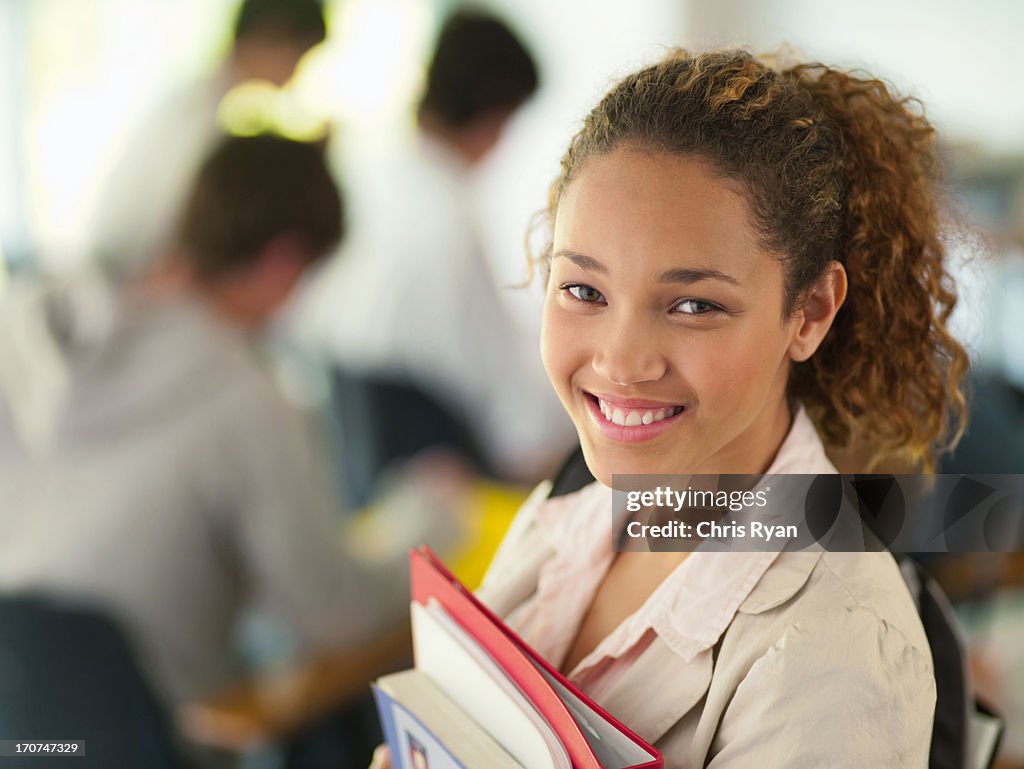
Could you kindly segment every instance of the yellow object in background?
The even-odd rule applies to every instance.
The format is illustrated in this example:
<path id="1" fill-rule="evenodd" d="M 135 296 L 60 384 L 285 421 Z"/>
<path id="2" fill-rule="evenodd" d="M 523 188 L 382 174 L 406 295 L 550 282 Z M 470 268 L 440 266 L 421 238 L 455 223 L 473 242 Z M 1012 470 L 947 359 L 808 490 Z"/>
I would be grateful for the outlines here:
<path id="1" fill-rule="evenodd" d="M 387 563 L 403 557 L 407 548 L 416 546 L 429 539 L 439 519 L 443 525 L 458 529 L 455 546 L 449 544 L 438 553 L 447 566 L 470 590 L 478 587 L 496 551 L 516 513 L 528 496 L 529 490 L 521 487 L 474 479 L 460 486 L 458 493 L 442 501 L 431 497 L 420 484 L 413 482 L 393 486 L 368 507 L 353 513 L 343 528 L 343 540 L 351 545 L 358 543 L 351 554 L 371 564 Z M 424 516 L 441 516 L 432 524 L 425 523 Z"/>
<path id="2" fill-rule="evenodd" d="M 223 98 L 218 107 L 218 122 L 226 133 L 237 136 L 252 136 L 269 133 L 296 141 L 314 142 L 324 139 L 329 133 L 329 124 L 327 118 L 306 108 L 293 91 L 286 88 L 278 88 L 270 83 L 262 81 L 249 81 L 235 86 Z"/>
<path id="3" fill-rule="evenodd" d="M 467 497 L 463 523 L 467 534 L 465 546 L 456 551 L 449 560 L 448 566 L 453 572 L 469 589 L 474 590 L 480 585 L 487 568 L 516 513 L 530 492 L 521 487 L 481 481 L 474 484 Z"/>

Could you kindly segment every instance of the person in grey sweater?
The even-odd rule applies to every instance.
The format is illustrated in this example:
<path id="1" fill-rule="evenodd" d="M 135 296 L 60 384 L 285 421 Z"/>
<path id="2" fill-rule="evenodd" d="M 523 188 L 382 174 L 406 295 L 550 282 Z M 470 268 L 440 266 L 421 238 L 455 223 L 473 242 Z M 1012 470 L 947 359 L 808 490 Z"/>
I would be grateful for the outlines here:
<path id="1" fill-rule="evenodd" d="M 307 649 L 333 647 L 370 638 L 395 602 L 382 599 L 395 583 L 364 568 L 340 546 L 326 458 L 302 420 L 276 391 L 252 344 L 253 333 L 282 305 L 306 267 L 331 249 L 343 234 L 342 201 L 317 148 L 277 138 L 227 138 L 202 167 L 181 222 L 175 251 L 149 274 L 128 284 L 77 278 L 9 294 L 0 314 L 0 592 L 49 594 L 78 599 L 104 609 L 125 627 L 159 692 L 173 705 L 205 695 L 232 677 L 231 633 L 240 608 L 250 602 L 267 607 L 287 621 Z"/>

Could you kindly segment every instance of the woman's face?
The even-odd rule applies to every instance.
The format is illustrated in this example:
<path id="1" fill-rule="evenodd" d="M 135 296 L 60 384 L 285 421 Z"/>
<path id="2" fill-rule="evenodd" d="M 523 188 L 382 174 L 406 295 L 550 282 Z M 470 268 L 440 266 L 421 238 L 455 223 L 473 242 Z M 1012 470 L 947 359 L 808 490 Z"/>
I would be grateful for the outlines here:
<path id="1" fill-rule="evenodd" d="M 578 431 L 589 468 L 599 480 L 611 486 L 612 474 L 655 473 L 756 473 L 766 471 L 789 427 L 790 416 L 785 394 L 789 359 L 800 324 L 799 316 L 783 318 L 783 271 L 779 261 L 759 246 L 746 199 L 735 182 L 720 178 L 707 164 L 685 156 L 623 148 L 589 158 L 562 196 L 556 215 L 551 268 L 546 291 L 541 352 L 548 375 Z"/>

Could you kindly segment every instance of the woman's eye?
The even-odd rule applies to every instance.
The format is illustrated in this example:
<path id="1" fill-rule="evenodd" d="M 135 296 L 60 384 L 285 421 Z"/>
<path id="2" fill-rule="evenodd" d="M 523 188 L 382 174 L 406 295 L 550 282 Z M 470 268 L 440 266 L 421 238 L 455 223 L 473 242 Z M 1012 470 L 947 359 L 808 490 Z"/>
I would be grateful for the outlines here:
<path id="1" fill-rule="evenodd" d="M 576 300 L 586 303 L 599 303 L 604 299 L 601 293 L 595 288 L 582 284 L 568 284 L 561 286 L 562 290 L 566 291 Z"/>
<path id="2" fill-rule="evenodd" d="M 686 299 L 679 302 L 675 305 L 674 310 L 683 314 L 694 315 L 703 315 L 720 309 L 712 303 L 696 299 Z"/>

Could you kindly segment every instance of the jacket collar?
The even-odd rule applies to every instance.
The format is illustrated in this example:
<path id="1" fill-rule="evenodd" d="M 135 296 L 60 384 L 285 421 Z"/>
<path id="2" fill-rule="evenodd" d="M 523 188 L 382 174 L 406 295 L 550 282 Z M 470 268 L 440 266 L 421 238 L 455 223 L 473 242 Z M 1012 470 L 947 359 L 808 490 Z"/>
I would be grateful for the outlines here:
<path id="1" fill-rule="evenodd" d="M 820 556 L 820 551 L 792 553 L 762 552 L 707 552 L 698 548 L 661 584 L 642 609 L 628 619 L 629 628 L 620 628 L 628 645 L 636 642 L 651 628 L 685 662 L 716 643 L 739 609 L 748 614 L 766 610 L 787 601 L 804 583 Z M 598 481 L 574 493 L 540 502 L 535 520 L 538 533 L 555 554 L 549 569 L 559 571 L 559 581 L 572 579 L 573 571 L 598 561 L 612 562 L 609 546 L 615 531 L 612 490 Z M 815 428 L 802 405 L 796 406 L 793 423 L 766 474 L 812 473 L 825 474 L 838 472 L 828 459 Z M 649 604 L 657 607 L 653 612 L 644 611 Z"/>
<path id="2" fill-rule="evenodd" d="M 697 551 L 690 555 L 652 595 L 646 604 L 614 632 L 622 635 L 616 645 L 629 647 L 647 637 L 647 646 L 602 696 L 602 703 L 611 713 L 630 713 L 630 727 L 647 741 L 653 743 L 705 696 L 714 670 L 713 649 L 737 613 L 756 614 L 783 604 L 801 589 L 821 556 L 821 550 L 778 553 L 726 553 Z M 571 580 L 572 565 L 597 558 L 612 560 L 608 548 L 613 533 L 612 490 L 597 482 L 575 493 L 539 503 L 535 521 L 539 535 L 552 550 L 537 560 L 541 570 L 554 550 L 551 566 L 560 570 L 560 580 Z M 813 425 L 802 406 L 797 409 L 792 426 L 767 473 L 835 473 Z M 662 681 L 664 685 L 650 686 L 652 681 Z"/>

